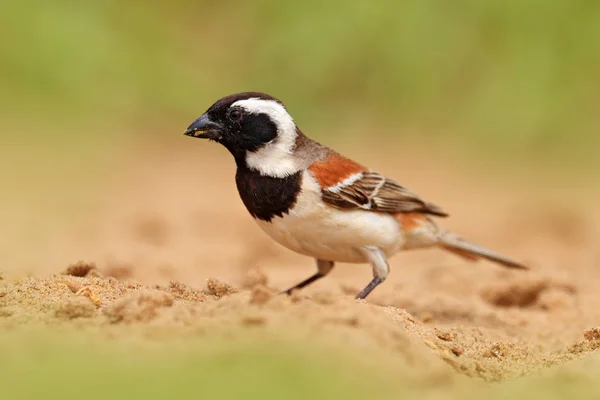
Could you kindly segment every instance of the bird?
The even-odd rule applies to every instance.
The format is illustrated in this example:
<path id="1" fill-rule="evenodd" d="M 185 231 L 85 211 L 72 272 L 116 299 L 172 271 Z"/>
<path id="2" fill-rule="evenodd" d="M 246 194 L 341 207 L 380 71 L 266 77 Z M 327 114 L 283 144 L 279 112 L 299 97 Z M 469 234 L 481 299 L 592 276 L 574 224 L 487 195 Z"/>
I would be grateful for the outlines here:
<path id="1" fill-rule="evenodd" d="M 262 230 L 278 243 L 295 252 L 316 259 L 317 272 L 284 292 L 288 294 L 307 286 L 329 274 L 337 262 L 371 264 L 373 278 L 355 298 L 364 299 L 389 276 L 388 258 L 401 251 L 437 247 L 472 261 L 486 259 L 512 269 L 528 269 L 524 265 L 466 240 L 459 236 L 440 227 L 433 218 L 450 216 L 439 207 L 422 199 L 410 190 L 391 179 L 307 137 L 296 124 L 283 102 L 272 96 L 261 92 L 244 92 L 225 96 L 213 104 L 185 130 L 184 135 L 216 142 L 224 146 L 232 154 L 237 167 L 235 177 L 236 185 L 243 204 Z"/>

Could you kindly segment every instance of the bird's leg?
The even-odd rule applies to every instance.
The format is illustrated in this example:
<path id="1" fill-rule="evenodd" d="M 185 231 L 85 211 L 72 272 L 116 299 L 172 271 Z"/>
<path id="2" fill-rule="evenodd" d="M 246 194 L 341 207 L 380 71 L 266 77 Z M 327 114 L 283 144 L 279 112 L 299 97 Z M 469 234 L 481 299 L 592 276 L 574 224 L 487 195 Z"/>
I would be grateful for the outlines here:
<path id="1" fill-rule="evenodd" d="M 322 278 L 328 274 L 332 270 L 334 266 L 334 261 L 329 261 L 317 259 L 316 261 L 317 267 L 317 273 L 316 273 L 298 284 L 283 292 L 281 292 L 290 295 L 294 290 L 301 289 L 318 280 Z"/>
<path id="2" fill-rule="evenodd" d="M 386 279 L 389 274 L 389 266 L 384 253 L 379 248 L 372 246 L 367 246 L 361 249 L 361 250 L 372 265 L 374 278 L 356 297 L 358 299 L 364 299 L 381 283 Z"/>

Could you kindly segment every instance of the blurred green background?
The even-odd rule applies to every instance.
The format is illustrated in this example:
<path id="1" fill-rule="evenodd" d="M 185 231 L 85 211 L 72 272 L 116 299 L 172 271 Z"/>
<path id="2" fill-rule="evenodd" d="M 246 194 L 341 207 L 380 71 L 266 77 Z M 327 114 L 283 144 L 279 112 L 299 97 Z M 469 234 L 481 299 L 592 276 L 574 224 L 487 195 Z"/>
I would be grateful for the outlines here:
<path id="1" fill-rule="evenodd" d="M 251 343 L 238 340 L 190 339 L 178 343 L 181 338 L 177 336 L 158 342 L 134 336 L 128 339 L 98 340 L 99 336 L 89 331 L 87 335 L 69 333 L 69 342 L 52 330 L 41 341 L 38 334 L 5 331 L 0 334 L 0 386 L 4 399 L 16 400 L 41 399 L 115 399 L 321 399 L 444 399 L 507 399 L 556 400 L 568 398 L 597 399 L 600 394 L 596 375 L 600 361 L 599 357 L 593 357 L 586 363 L 579 361 L 571 364 L 569 369 L 564 368 L 508 382 L 488 384 L 475 378 L 451 379 L 446 376 L 415 378 L 410 364 L 398 364 L 395 369 L 386 369 L 387 364 L 374 365 L 368 352 L 360 354 L 354 349 L 343 354 L 338 350 L 323 351 L 322 346 L 305 343 L 273 343 L 265 340 Z"/>
<path id="2" fill-rule="evenodd" d="M 40 143 L 99 143 L 129 134 L 177 135 L 218 97 L 235 92 L 253 90 L 268 92 L 284 100 L 305 132 L 319 138 L 368 133 L 368 138 L 389 137 L 422 139 L 425 144 L 451 142 L 480 154 L 520 159 L 545 158 L 569 163 L 591 161 L 600 142 L 600 2 L 581 0 L 511 0 L 481 1 L 477 0 L 333 1 L 286 2 L 267 0 L 249 2 L 177 1 L 3 1 L 0 22 L 0 103 L 3 139 L 16 141 L 45 139 Z"/>
<path id="3" fill-rule="evenodd" d="M 118 152 L 124 138 L 148 135 L 179 138 L 186 126 L 219 97 L 235 92 L 251 90 L 264 91 L 282 99 L 306 134 L 331 142 L 350 136 L 377 148 L 379 140 L 410 140 L 426 146 L 450 143 L 481 158 L 516 161 L 547 160 L 562 166 L 587 166 L 595 160 L 600 141 L 600 2 L 587 0 L 432 0 L 368 1 L 346 0 L 289 2 L 266 0 L 248 2 L 175 0 L 169 1 L 70 1 L 0 0 L 0 160 L 12 167 L 0 170 L 0 179 L 19 189 L 13 202 L 39 197 L 45 212 L 52 209 L 46 193 L 57 188 L 36 170 L 17 176 L 14 171 L 45 163 L 37 156 L 67 164 L 64 170 L 112 165 L 102 148 Z M 142 394 L 146 399 L 193 395 L 195 378 L 210 397 L 237 398 L 247 389 L 256 398 L 307 398 L 316 392 L 335 398 L 397 397 L 399 393 L 416 398 L 424 398 L 396 379 L 402 371 L 390 371 L 374 392 L 366 389 L 376 376 L 344 359 L 323 369 L 323 359 L 304 358 L 267 345 L 260 349 L 220 346 L 215 353 L 185 349 L 172 354 L 151 355 L 122 351 L 119 358 L 91 346 L 43 342 L 38 349 L 29 340 L 15 348 L 13 336 L 0 342 L 0 389 L 11 398 L 129 398 Z M 511 395 L 563 398 L 570 378 L 568 373 L 559 379 L 525 380 L 474 391 L 465 388 L 445 393 L 448 398 L 505 398 Z M 587 381 L 578 382 L 577 390 L 592 391 L 598 387 Z M 443 398 L 433 388 L 429 398 Z M 0 211 L 11 212 L 6 202 Z M 58 194 L 60 205 L 66 195 Z M 5 202 L 11 193 L 2 193 Z"/>

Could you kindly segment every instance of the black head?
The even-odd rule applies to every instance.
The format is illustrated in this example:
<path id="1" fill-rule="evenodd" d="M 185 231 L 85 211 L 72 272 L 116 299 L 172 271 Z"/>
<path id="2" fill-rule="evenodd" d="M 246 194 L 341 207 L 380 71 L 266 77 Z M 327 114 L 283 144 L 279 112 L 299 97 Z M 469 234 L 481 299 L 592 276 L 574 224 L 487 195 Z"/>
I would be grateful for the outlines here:
<path id="1" fill-rule="evenodd" d="M 279 140 L 279 136 L 284 135 L 293 128 L 293 133 L 295 137 L 295 126 L 291 117 L 287 112 L 282 102 L 273 97 L 263 93 L 255 92 L 245 92 L 224 97 L 216 102 L 200 117 L 190 125 L 184 135 L 212 140 L 222 144 L 237 158 L 244 158 L 245 154 L 255 152 L 269 144 Z"/>

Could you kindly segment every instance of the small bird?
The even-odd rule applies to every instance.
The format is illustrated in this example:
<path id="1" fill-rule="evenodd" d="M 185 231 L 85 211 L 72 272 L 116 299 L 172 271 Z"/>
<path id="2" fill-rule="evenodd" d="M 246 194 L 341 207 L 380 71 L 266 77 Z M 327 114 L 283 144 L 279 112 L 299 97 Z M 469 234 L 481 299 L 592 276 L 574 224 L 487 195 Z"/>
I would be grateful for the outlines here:
<path id="1" fill-rule="evenodd" d="M 238 192 L 246 208 L 261 228 L 273 239 L 287 248 L 316 260 L 317 272 L 284 292 L 289 294 L 326 276 L 333 268 L 335 262 L 368 263 L 372 266 L 373 278 L 356 297 L 363 300 L 388 277 L 389 271 L 387 259 L 399 251 L 419 248 L 440 247 L 468 260 L 487 259 L 509 268 L 527 269 L 524 265 L 469 242 L 437 226 L 431 217 L 448 217 L 447 213 L 437 206 L 423 200 L 411 191 L 392 180 L 312 140 L 303 134 L 281 101 L 267 94 L 256 92 L 245 92 L 222 97 L 186 129 L 185 135 L 214 141 L 223 145 L 233 156 L 237 166 L 236 181 Z"/>

